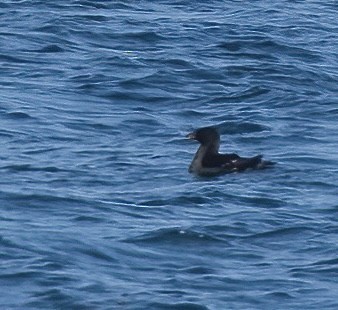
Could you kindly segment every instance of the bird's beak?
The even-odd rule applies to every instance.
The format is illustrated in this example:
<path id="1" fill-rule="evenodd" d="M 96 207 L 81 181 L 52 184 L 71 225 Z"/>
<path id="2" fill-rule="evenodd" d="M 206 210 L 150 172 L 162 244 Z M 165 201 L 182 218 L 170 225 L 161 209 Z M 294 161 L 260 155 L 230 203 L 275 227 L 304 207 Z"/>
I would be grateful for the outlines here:
<path id="1" fill-rule="evenodd" d="M 196 139 L 196 135 L 195 132 L 190 132 L 192 133 L 189 133 L 186 137 L 191 140 L 195 140 Z"/>

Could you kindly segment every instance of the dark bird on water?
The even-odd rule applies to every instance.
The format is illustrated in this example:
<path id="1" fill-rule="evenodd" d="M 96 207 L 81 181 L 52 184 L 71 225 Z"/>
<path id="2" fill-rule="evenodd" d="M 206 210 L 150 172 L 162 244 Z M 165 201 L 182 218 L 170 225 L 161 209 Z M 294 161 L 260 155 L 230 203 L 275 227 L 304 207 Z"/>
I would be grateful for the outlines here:
<path id="1" fill-rule="evenodd" d="M 233 153 L 229 154 L 219 154 L 220 140 L 220 136 L 215 127 L 203 127 L 187 135 L 187 138 L 198 141 L 201 144 L 194 157 L 189 168 L 189 173 L 195 173 L 199 175 L 214 175 L 223 173 L 227 173 L 243 171 L 247 169 L 262 169 L 273 166 L 274 162 L 262 160 L 263 155 L 258 155 L 253 157 L 245 158 Z"/>

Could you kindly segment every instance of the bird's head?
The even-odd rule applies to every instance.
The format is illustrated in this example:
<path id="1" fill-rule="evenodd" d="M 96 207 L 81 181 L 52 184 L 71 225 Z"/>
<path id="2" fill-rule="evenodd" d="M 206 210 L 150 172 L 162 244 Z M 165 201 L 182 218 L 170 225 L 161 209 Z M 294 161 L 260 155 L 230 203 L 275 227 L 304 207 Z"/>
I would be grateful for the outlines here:
<path id="1" fill-rule="evenodd" d="M 220 139 L 220 135 L 215 127 L 204 127 L 196 130 L 192 132 L 187 135 L 187 138 L 198 141 L 199 142 L 203 145 L 219 143 Z"/>

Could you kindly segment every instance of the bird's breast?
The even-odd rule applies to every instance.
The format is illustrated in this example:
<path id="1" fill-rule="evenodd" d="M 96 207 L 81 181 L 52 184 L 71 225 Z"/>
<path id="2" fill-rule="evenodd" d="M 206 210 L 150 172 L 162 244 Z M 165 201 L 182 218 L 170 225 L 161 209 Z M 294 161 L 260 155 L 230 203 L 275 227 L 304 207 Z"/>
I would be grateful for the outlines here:
<path id="1" fill-rule="evenodd" d="M 202 161 L 206 153 L 207 149 L 205 146 L 201 145 L 195 155 L 189 167 L 189 172 L 192 173 L 199 173 L 202 169 L 203 168 Z"/>

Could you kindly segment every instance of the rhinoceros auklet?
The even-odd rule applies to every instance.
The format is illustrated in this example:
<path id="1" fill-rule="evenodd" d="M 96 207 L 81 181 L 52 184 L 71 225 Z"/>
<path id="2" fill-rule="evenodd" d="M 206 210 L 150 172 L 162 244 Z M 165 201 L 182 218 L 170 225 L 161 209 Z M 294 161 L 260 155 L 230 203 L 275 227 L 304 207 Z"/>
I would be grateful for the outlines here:
<path id="1" fill-rule="evenodd" d="M 201 144 L 193 159 L 189 168 L 189 172 L 201 175 L 213 175 L 223 173 L 227 173 L 239 171 L 243 171 L 250 168 L 253 169 L 262 169 L 273 165 L 274 163 L 270 161 L 264 161 L 261 154 L 250 158 L 243 158 L 236 154 L 219 154 L 220 140 L 220 136 L 215 127 L 203 127 L 187 135 L 187 138 L 196 140 Z"/>

